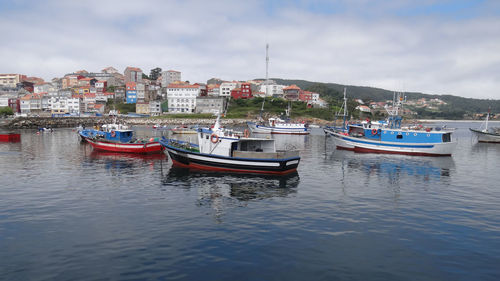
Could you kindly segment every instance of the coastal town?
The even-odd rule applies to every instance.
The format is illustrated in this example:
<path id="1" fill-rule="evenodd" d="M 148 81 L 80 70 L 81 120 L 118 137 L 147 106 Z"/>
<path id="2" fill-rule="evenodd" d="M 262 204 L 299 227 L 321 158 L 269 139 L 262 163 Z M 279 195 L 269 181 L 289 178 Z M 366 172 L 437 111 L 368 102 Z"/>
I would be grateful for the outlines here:
<path id="1" fill-rule="evenodd" d="M 272 80 L 256 80 L 238 81 L 213 78 L 203 83 L 199 82 L 191 83 L 182 79 L 182 72 L 174 70 L 163 71 L 159 68 L 153 68 L 148 76 L 138 67 L 126 67 L 122 73 L 113 67 L 107 67 L 98 72 L 91 72 L 81 70 L 66 74 L 62 77 L 46 81 L 41 78 L 18 74 L 0 74 L 0 108 L 11 108 L 11 115 L 26 117 L 88 117 L 119 114 L 137 117 L 143 117 L 178 114 L 217 113 L 226 111 L 229 100 L 248 99 L 259 97 L 281 98 L 287 101 L 302 102 L 308 108 L 327 108 L 329 104 L 321 94 L 303 89 L 295 85 L 281 85 Z M 407 101 L 403 114 L 416 117 L 416 109 L 437 110 L 447 103 L 437 98 L 429 99 L 421 98 Z M 384 114 L 387 107 L 391 106 L 391 101 L 366 101 L 355 99 L 356 105 L 355 110 L 362 114 L 369 115 Z M 127 112 L 120 112 L 117 104 L 127 105 Z M 484 114 L 477 114 L 473 119 L 482 119 Z M 492 120 L 498 117 L 492 114 Z"/>

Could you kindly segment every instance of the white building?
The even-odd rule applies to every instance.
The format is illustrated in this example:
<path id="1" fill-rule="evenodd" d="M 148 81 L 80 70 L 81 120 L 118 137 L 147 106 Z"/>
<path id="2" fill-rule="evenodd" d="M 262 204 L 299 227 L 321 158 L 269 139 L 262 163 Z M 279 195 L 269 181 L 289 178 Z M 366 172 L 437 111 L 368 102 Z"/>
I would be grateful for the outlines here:
<path id="1" fill-rule="evenodd" d="M 57 97 L 52 97 L 49 99 L 49 103 L 50 109 L 52 114 L 65 114 L 69 112 L 68 107 L 67 98 Z"/>
<path id="2" fill-rule="evenodd" d="M 150 116 L 157 116 L 161 115 L 162 112 L 161 107 L 161 102 L 159 101 L 151 101 L 149 102 L 150 112 Z"/>
<path id="3" fill-rule="evenodd" d="M 221 98 L 222 97 L 231 97 L 231 91 L 236 88 L 240 87 L 240 83 L 235 81 L 231 82 L 223 82 L 220 86 L 220 90 L 219 90 Z"/>
<path id="4" fill-rule="evenodd" d="M 163 87 L 167 87 L 172 83 L 177 81 L 181 81 L 181 72 L 173 70 L 169 70 L 167 71 L 163 71 L 161 75 L 162 79 L 161 86 Z"/>
<path id="5" fill-rule="evenodd" d="M 192 113 L 196 107 L 196 99 L 200 94 L 201 90 L 201 86 L 196 84 L 195 85 L 177 84 L 170 84 L 167 90 L 168 111 L 172 113 Z"/>
<path id="6" fill-rule="evenodd" d="M 266 96 L 271 97 L 283 97 L 283 88 L 287 87 L 283 85 L 270 84 L 270 85 L 261 84 L 263 85 L 260 85 L 259 91 L 262 92 L 266 93 Z"/>
<path id="7" fill-rule="evenodd" d="M 50 91 L 48 90 L 54 90 L 54 87 L 49 83 L 39 83 L 34 85 L 34 93 L 46 93 Z"/>
<path id="8" fill-rule="evenodd" d="M 146 86 L 144 83 L 136 83 L 137 100 L 142 101 L 144 101 L 145 98 Z"/>

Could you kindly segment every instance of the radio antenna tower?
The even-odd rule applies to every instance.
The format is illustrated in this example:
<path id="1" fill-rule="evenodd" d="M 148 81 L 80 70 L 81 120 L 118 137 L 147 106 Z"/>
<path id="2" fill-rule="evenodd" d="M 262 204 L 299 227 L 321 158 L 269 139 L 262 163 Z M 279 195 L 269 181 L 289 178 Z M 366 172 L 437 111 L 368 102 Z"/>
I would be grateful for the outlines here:
<path id="1" fill-rule="evenodd" d="M 268 72 L 269 56 L 268 52 L 269 48 L 269 44 L 267 42 L 266 44 L 266 82 L 265 80 L 266 88 L 266 98 L 268 95 L 268 89 L 269 83 Z"/>

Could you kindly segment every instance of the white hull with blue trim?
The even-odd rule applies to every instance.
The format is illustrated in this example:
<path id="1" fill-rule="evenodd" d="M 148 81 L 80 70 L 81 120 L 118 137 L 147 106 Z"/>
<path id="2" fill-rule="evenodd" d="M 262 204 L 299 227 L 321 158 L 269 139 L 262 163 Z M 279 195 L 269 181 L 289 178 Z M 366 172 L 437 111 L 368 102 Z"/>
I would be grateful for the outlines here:
<path id="1" fill-rule="evenodd" d="M 369 153 L 403 154 L 421 156 L 450 156 L 454 150 L 457 144 L 456 142 L 396 142 L 384 141 L 373 139 L 368 139 L 363 137 L 346 135 L 332 130 L 325 129 L 325 132 L 332 136 L 336 146 L 339 149 L 351 150 L 356 152 Z M 413 131 L 390 131 L 404 136 L 407 134 L 423 134 L 425 139 L 429 133 L 425 133 Z"/>
<path id="2" fill-rule="evenodd" d="M 277 134 L 283 134 L 304 135 L 309 134 L 308 128 L 306 124 L 296 123 L 287 123 L 283 122 L 277 123 L 272 123 L 268 125 L 264 125 L 251 122 L 246 122 L 249 128 L 252 133 Z"/>

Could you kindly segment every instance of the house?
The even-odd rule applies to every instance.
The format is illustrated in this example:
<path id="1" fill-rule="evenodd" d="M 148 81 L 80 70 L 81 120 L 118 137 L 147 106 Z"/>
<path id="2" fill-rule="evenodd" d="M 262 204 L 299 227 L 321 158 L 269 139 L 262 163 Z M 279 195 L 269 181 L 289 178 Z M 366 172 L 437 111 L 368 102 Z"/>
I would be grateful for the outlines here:
<path id="1" fill-rule="evenodd" d="M 149 102 L 139 101 L 140 102 L 136 102 L 136 113 L 139 114 L 144 114 L 149 115 L 150 113 L 150 107 Z"/>
<path id="2" fill-rule="evenodd" d="M 150 101 L 149 104 L 149 112 L 150 116 L 157 116 L 161 115 L 162 112 L 161 103 L 160 101 Z"/>
<path id="3" fill-rule="evenodd" d="M 163 71 L 161 75 L 162 79 L 161 82 L 161 86 L 164 87 L 169 87 L 167 86 L 177 81 L 181 81 L 181 72 L 173 70 L 169 70 L 167 71 Z"/>
<path id="4" fill-rule="evenodd" d="M 300 92 L 299 93 L 299 100 L 308 103 L 306 104 L 310 104 L 312 103 L 313 95 L 312 95 L 313 93 L 309 91 L 302 91 Z"/>
<path id="5" fill-rule="evenodd" d="M 18 83 L 22 82 L 26 77 L 26 75 L 16 74 L 0 74 L 0 87 L 8 87 L 12 88 L 16 87 Z"/>
<path id="6" fill-rule="evenodd" d="M 196 99 L 200 94 L 201 90 L 201 86 L 197 84 L 191 85 L 189 84 L 173 83 L 167 86 L 167 91 L 168 111 L 176 113 L 192 113 L 196 107 Z"/>
<path id="7" fill-rule="evenodd" d="M 293 84 L 293 85 L 283 88 L 283 95 L 286 100 L 296 101 L 299 100 L 300 94 L 302 91 L 297 85 Z"/>
<path id="8" fill-rule="evenodd" d="M 48 90 L 53 90 L 53 86 L 49 83 L 42 82 L 40 83 L 36 83 L 33 87 L 33 92 L 36 93 L 40 93 L 44 92 L 46 93 L 50 91 Z"/>
<path id="9" fill-rule="evenodd" d="M 214 84 L 208 84 L 207 87 L 207 96 L 212 96 L 216 97 L 220 96 L 220 85 Z"/>
<path id="10" fill-rule="evenodd" d="M 95 84 L 96 92 L 98 93 L 102 93 L 106 91 L 107 87 L 107 81 L 105 80 L 98 80 L 98 82 L 97 80 Z"/>
<path id="11" fill-rule="evenodd" d="M 62 87 L 63 89 L 68 88 L 70 88 L 78 86 L 78 80 L 84 78 L 84 76 L 75 74 L 67 74 L 69 75 L 65 75 L 62 79 Z"/>
<path id="12" fill-rule="evenodd" d="M 140 101 L 145 101 L 145 95 L 147 87 L 145 83 L 136 83 L 136 88 L 137 100 Z"/>
<path id="13" fill-rule="evenodd" d="M 260 85 L 259 91 L 266 93 L 266 96 L 271 97 L 283 98 L 283 89 L 287 86 L 282 85 L 272 84 L 265 84 L 265 83 Z"/>
<path id="14" fill-rule="evenodd" d="M 126 83 L 125 91 L 126 97 L 126 103 L 132 104 L 137 102 L 137 94 L 136 83 L 134 82 L 130 82 Z"/>
<path id="15" fill-rule="evenodd" d="M 141 69 L 136 67 L 127 67 L 124 72 L 124 76 L 125 84 L 131 82 L 136 82 L 134 83 L 141 82 L 142 82 L 142 75 L 143 73 Z"/>
<path id="16" fill-rule="evenodd" d="M 226 97 L 230 97 L 231 95 L 231 91 L 236 88 L 239 87 L 239 82 L 234 81 L 232 82 L 223 82 L 220 86 L 220 92 L 219 96 Z"/>
<path id="17" fill-rule="evenodd" d="M 110 66 L 111 67 L 107 67 L 101 70 L 101 72 L 109 74 L 114 74 L 119 73 L 118 70 Z"/>
<path id="18" fill-rule="evenodd" d="M 236 88 L 232 90 L 231 91 L 231 98 L 236 99 L 248 99 L 253 98 L 250 83 L 242 83 L 240 88 Z"/>
<path id="19" fill-rule="evenodd" d="M 196 106 L 195 113 L 221 113 L 225 111 L 227 99 L 223 97 L 211 96 L 201 96 L 196 98 Z"/>
<path id="20" fill-rule="evenodd" d="M 359 105 L 354 109 L 359 110 L 362 112 L 371 113 L 371 109 L 368 106 L 364 105 Z"/>

